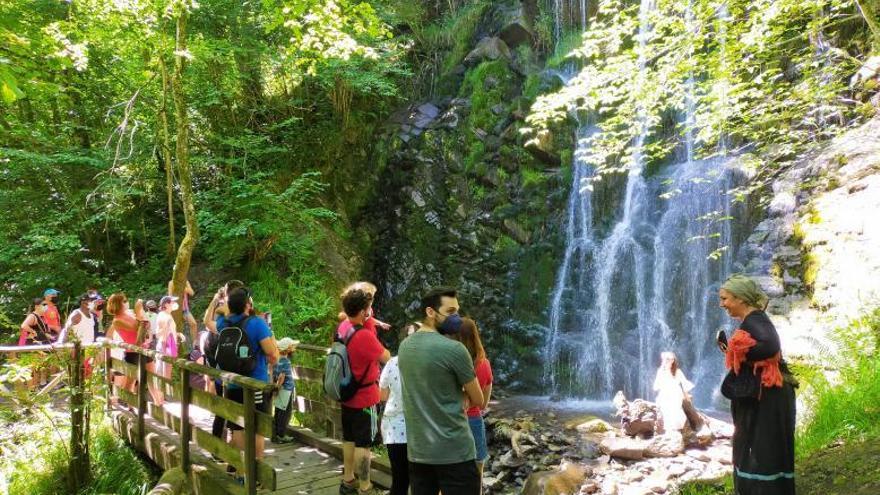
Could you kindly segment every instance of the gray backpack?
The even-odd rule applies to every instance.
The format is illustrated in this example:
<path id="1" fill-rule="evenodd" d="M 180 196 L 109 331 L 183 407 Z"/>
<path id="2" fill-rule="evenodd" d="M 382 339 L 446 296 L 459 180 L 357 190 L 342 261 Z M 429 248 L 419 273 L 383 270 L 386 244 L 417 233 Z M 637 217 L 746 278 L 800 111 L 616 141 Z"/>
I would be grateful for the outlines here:
<path id="1" fill-rule="evenodd" d="M 325 362 L 323 382 L 326 396 L 334 401 L 343 402 L 350 400 L 356 394 L 358 390 L 371 384 L 363 384 L 362 382 L 369 370 L 369 365 L 358 381 L 353 375 L 348 354 L 347 346 L 356 333 L 364 329 L 361 325 L 356 325 L 344 340 L 336 335 Z"/>

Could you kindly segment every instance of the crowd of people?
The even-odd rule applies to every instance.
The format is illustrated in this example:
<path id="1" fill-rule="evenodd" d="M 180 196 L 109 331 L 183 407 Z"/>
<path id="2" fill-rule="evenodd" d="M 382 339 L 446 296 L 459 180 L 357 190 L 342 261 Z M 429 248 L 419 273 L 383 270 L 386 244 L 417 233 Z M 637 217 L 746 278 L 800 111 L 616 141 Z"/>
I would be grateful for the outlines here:
<path id="1" fill-rule="evenodd" d="M 391 495 L 479 494 L 488 452 L 484 420 L 492 390 L 492 370 L 475 320 L 460 316 L 461 306 L 456 289 L 440 287 L 428 291 L 420 300 L 420 321 L 404 326 L 397 355 L 393 357 L 378 335 L 392 327 L 375 316 L 372 306 L 377 287 L 367 282 L 356 282 L 342 291 L 339 323 L 331 338 L 345 347 L 356 391 L 342 402 L 343 471 L 339 491 L 342 495 L 379 493 L 370 480 L 370 449 L 379 438 L 386 445 L 392 471 Z M 729 342 L 721 332 L 718 343 L 730 371 L 722 386 L 722 393 L 730 399 L 734 424 L 733 453 L 734 478 L 737 493 L 794 493 L 794 388 L 798 385 L 782 360 L 779 336 L 765 312 L 767 297 L 752 279 L 733 275 L 719 290 L 720 306 L 741 323 Z M 61 342 L 74 338 L 89 343 L 99 338 L 116 339 L 174 356 L 187 339 L 178 331 L 172 313 L 180 308 L 178 298 L 167 294 L 159 302 L 138 300 L 132 309 L 124 293 L 113 294 L 107 301 L 94 289 L 78 297 L 78 306 L 63 320 L 57 304 L 58 290 L 48 289 L 32 305 L 21 327 L 19 345 Z M 287 429 L 296 393 L 290 358 L 298 342 L 286 337 L 276 342 L 271 326 L 271 314 L 256 311 L 251 290 L 235 279 L 217 290 L 203 316 L 204 331 L 198 332 L 187 299 L 194 294 L 188 282 L 182 304 L 190 330 L 190 359 L 216 367 L 216 336 L 228 329 L 237 329 L 248 344 L 253 366 L 242 374 L 277 385 L 274 404 L 257 394 L 256 409 L 266 413 L 274 406 L 273 442 L 291 442 Z M 654 384 L 665 430 L 680 430 L 687 422 L 696 429 L 700 420 L 690 400 L 691 385 L 672 353 L 664 352 Z M 214 422 L 213 435 L 227 440 L 237 448 L 245 448 L 241 426 L 217 416 Z M 202 379 L 204 389 L 242 404 L 244 392 L 238 385 Z M 169 378 L 171 370 L 161 362 L 150 361 L 147 365 L 153 373 Z M 150 392 L 154 403 L 164 403 L 162 390 L 151 385 Z M 116 379 L 119 386 L 133 390 L 134 383 L 123 376 Z M 139 353 L 124 352 L 124 361 L 135 364 Z M 263 455 L 264 439 L 257 436 L 257 458 Z M 105 333 L 103 311 L 113 317 Z M 36 380 L 46 380 L 37 372 Z"/>

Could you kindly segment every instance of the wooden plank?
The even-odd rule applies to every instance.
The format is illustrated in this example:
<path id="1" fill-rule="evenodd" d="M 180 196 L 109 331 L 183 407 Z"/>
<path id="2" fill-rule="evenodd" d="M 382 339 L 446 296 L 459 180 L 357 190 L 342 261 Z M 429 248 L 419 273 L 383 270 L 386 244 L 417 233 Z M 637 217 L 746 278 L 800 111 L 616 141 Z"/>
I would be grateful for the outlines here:
<path id="1" fill-rule="evenodd" d="M 337 489 L 341 482 L 341 473 L 337 472 L 334 476 L 312 480 L 308 483 L 289 487 L 279 490 L 282 494 L 303 495 L 314 495 L 322 493 L 333 493 Z"/>
<path id="2" fill-rule="evenodd" d="M 341 480 L 341 473 L 337 465 L 314 465 L 298 471 L 297 476 L 290 477 L 279 481 L 276 490 L 279 491 L 284 491 L 291 488 L 300 487 L 304 485 L 312 485 L 316 482 L 330 478 L 334 479 L 336 484 L 340 484 Z"/>
<path id="3" fill-rule="evenodd" d="M 255 395 L 254 390 L 245 388 L 244 391 L 244 404 L 245 418 L 244 425 L 245 447 L 245 476 L 246 490 L 249 495 L 254 495 L 256 492 L 256 433 L 256 421 L 255 414 L 256 410 Z"/>
<path id="4" fill-rule="evenodd" d="M 122 374 L 127 377 L 137 380 L 138 376 L 138 366 L 131 364 L 119 359 L 113 358 L 112 369 Z M 148 379 L 153 381 L 153 383 L 159 382 L 163 384 L 172 384 L 173 380 L 149 371 L 147 371 Z"/>
<path id="5" fill-rule="evenodd" d="M 343 453 L 342 442 L 337 440 L 321 436 L 313 431 L 305 428 L 288 427 L 288 432 L 292 433 L 295 439 L 299 442 L 319 449 L 330 454 L 339 459 L 342 459 Z M 371 462 L 372 467 L 377 470 L 389 474 L 391 473 L 390 463 L 386 456 L 381 456 L 373 455 Z"/>
<path id="6" fill-rule="evenodd" d="M 323 385 L 323 370 L 318 370 L 318 369 L 300 366 L 293 366 L 293 374 L 295 379 L 298 380 L 322 383 Z"/>
<path id="7" fill-rule="evenodd" d="M 220 396 L 199 390 L 192 389 L 192 403 L 226 419 L 234 422 L 240 425 L 244 424 L 244 407 L 242 404 Z M 273 418 L 268 414 L 258 411 L 256 412 L 257 420 L 257 433 L 267 438 L 271 438 L 273 434 Z"/>
<path id="8" fill-rule="evenodd" d="M 200 447 L 233 466 L 241 473 L 245 472 L 245 465 L 241 453 L 238 449 L 215 437 L 210 433 L 198 428 L 193 429 L 196 444 Z M 277 476 L 276 469 L 274 468 L 264 460 L 259 460 L 257 463 L 257 478 L 265 489 L 274 489 L 277 485 Z"/>
<path id="9" fill-rule="evenodd" d="M 191 471 L 190 458 L 190 442 L 192 438 L 192 425 L 190 424 L 189 407 L 191 401 L 192 391 L 190 383 L 190 371 L 186 369 L 180 369 L 181 377 L 181 423 L 180 442 L 181 454 L 181 467 L 185 475 L 189 475 Z"/>
<path id="10" fill-rule="evenodd" d="M 184 368 L 194 373 L 204 374 L 214 379 L 218 379 L 224 382 L 234 383 L 246 389 L 249 389 L 266 392 L 273 390 L 274 384 L 230 372 L 222 371 L 180 358 L 170 356 L 134 345 L 121 342 L 117 342 L 112 344 L 128 351 L 151 357 L 155 360 L 160 360 L 179 368 Z"/>

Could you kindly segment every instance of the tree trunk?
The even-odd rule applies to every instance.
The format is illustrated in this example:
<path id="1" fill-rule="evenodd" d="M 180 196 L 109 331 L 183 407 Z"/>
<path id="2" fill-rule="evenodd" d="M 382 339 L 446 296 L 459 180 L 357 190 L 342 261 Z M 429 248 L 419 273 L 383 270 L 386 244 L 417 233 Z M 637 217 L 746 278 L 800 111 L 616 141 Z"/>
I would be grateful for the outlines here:
<path id="1" fill-rule="evenodd" d="M 876 0 L 856 0 L 856 3 L 872 34 L 872 52 L 875 54 L 880 53 L 880 21 L 878 21 L 878 5 L 875 5 Z"/>
<path id="2" fill-rule="evenodd" d="M 84 388 L 83 349 L 78 339 L 74 341 L 73 355 L 68 368 L 69 384 L 71 393 L 70 402 L 71 425 L 70 448 L 70 456 L 68 470 L 68 486 L 71 493 L 78 493 L 88 482 L 90 467 L 88 448 L 88 430 L 86 409 L 88 405 L 85 399 Z"/>
<path id="3" fill-rule="evenodd" d="M 186 30 L 188 13 L 183 1 L 177 7 L 179 11 L 176 22 L 175 64 L 171 85 L 174 102 L 177 138 L 176 147 L 176 165 L 186 229 L 184 237 L 178 249 L 172 279 L 173 294 L 181 298 L 185 288 L 193 252 L 198 241 L 199 234 L 196 216 L 188 151 L 188 124 L 187 105 L 185 97 L 183 75 L 186 63 L 187 37 Z M 183 329 L 183 320 L 182 311 L 178 310 L 173 314 L 178 328 Z M 183 345 L 178 348 L 183 352 Z"/>
<path id="4" fill-rule="evenodd" d="M 168 107 L 169 77 L 163 54 L 160 53 L 159 60 L 159 65 L 162 77 L 162 101 L 159 113 L 160 121 L 160 129 L 162 156 L 165 167 L 167 202 L 167 206 L 169 222 L 169 239 L 168 250 L 169 256 L 173 256 L 177 245 L 176 241 L 174 215 L 173 196 L 173 170 L 172 155 L 167 107 Z"/>

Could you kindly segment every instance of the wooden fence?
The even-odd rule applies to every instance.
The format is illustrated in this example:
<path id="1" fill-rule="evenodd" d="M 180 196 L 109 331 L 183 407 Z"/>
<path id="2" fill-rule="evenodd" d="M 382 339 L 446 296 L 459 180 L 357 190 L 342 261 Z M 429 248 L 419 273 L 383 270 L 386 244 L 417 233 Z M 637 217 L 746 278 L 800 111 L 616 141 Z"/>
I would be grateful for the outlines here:
<path id="1" fill-rule="evenodd" d="M 111 342 L 81 345 L 77 342 L 57 345 L 0 347 L 0 353 L 55 352 L 70 350 L 73 354 L 73 363 L 83 363 L 85 349 L 98 347 L 103 354 L 108 412 L 111 406 L 111 397 L 115 395 L 135 408 L 136 419 L 135 436 L 132 441 L 143 447 L 147 433 L 145 422 L 147 414 L 179 432 L 181 467 L 188 476 L 191 471 L 191 441 L 244 474 L 247 494 L 255 494 L 258 480 L 264 489 L 274 490 L 276 486 L 276 474 L 273 468 L 256 458 L 256 435 L 272 438 L 273 430 L 272 408 L 268 414 L 255 410 L 255 394 L 262 391 L 263 399 L 272 405 L 273 384 L 204 366 L 184 359 L 165 355 L 127 343 Z M 341 435 L 340 409 L 337 403 L 324 398 L 322 385 L 323 363 L 328 348 L 302 344 L 293 355 L 294 373 L 297 383 L 297 394 L 295 398 L 295 412 L 301 424 L 323 430 L 326 436 L 337 438 Z M 190 408 L 194 405 L 244 427 L 245 445 L 243 456 L 239 450 L 204 430 L 192 426 L 190 419 Z M 204 375 L 210 380 L 220 380 L 226 390 L 231 383 L 243 389 L 243 404 L 191 386 L 190 377 L 194 374 Z M 148 386 L 151 383 L 160 387 L 166 399 L 180 403 L 179 417 L 170 417 L 167 411 L 148 403 Z M 114 371 L 138 382 L 134 393 L 114 385 Z M 149 359 L 169 365 L 172 371 L 170 378 L 153 373 L 146 368 Z M 112 355 L 113 347 L 137 354 L 137 364 L 131 364 Z M 75 367 L 77 377 L 68 378 L 70 383 L 82 383 L 82 365 Z"/>

